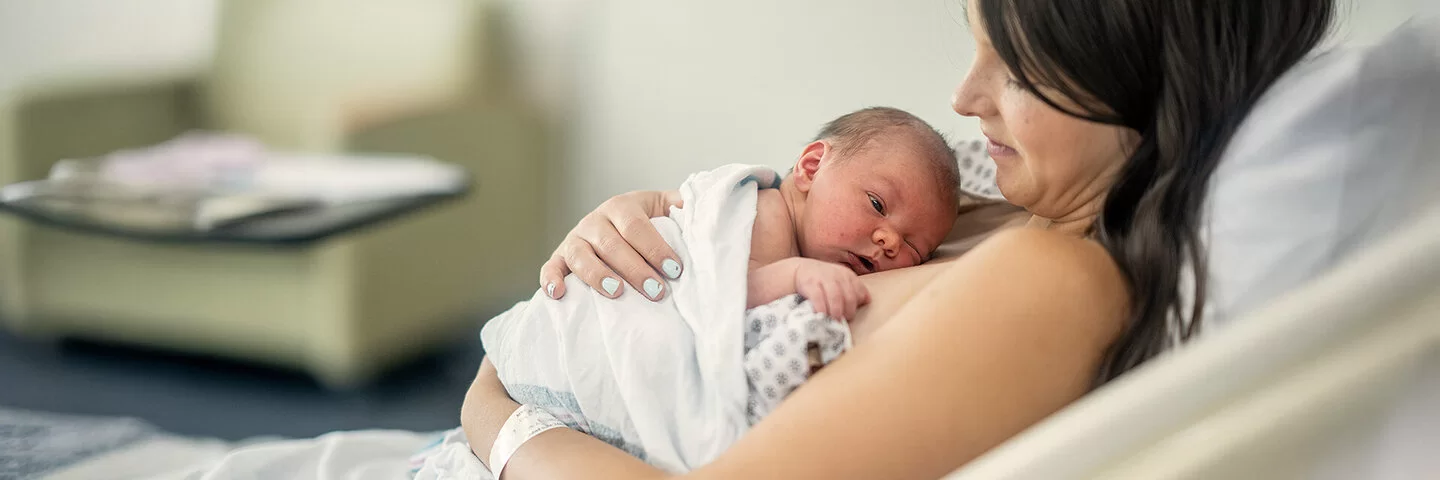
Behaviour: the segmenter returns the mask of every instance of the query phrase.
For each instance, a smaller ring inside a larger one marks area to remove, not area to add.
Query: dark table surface
[[[210,228],[197,228],[187,221],[157,221],[153,217],[145,221],[135,221],[140,215],[124,215],[132,220],[121,221],[112,216],[117,209],[112,205],[107,208],[77,207],[73,200],[59,200],[41,195],[32,196],[12,195],[0,202],[0,210],[36,223],[93,234],[115,236],[144,241],[174,243],[211,243],[285,245],[303,245],[384,222],[468,194],[468,188],[459,192],[401,197],[336,204],[316,204],[252,216]]]

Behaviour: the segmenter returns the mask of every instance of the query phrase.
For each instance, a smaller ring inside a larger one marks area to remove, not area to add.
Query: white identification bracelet
[[[507,418],[500,431],[493,445],[489,455],[489,467],[495,478],[499,479],[504,466],[519,447],[537,435],[545,431],[556,428],[566,428],[567,426],[550,413],[541,408],[528,405],[523,405]]]

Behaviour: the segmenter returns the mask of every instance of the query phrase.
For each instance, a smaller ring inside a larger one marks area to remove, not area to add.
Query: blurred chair
[[[402,152],[426,155],[465,166],[475,178],[474,191],[466,198],[303,248],[148,243],[38,227],[8,218],[0,221],[0,315],[11,329],[34,337],[75,336],[142,344],[304,368],[330,386],[353,386],[388,366],[476,327],[478,313],[493,313],[535,290],[533,275],[548,249],[543,244],[548,133],[537,113],[514,94],[501,10],[480,0],[392,0],[357,2],[338,0],[235,0],[222,3],[213,65],[201,74],[179,78],[133,76],[52,82],[0,97],[0,183],[42,178],[54,162],[158,143],[190,129],[222,130],[252,135],[277,150],[309,152]]]

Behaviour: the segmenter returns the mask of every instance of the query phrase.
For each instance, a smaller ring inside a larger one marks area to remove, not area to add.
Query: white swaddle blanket
[[[685,208],[673,208],[669,216],[651,220],[687,268],[683,277],[670,283],[670,292],[663,301],[653,302],[632,291],[613,301],[602,296],[572,276],[565,278],[567,295],[560,301],[549,300],[542,292],[488,322],[480,337],[506,388],[518,402],[547,408],[567,423],[659,467],[678,473],[711,461],[747,430],[747,381],[743,361],[747,279],[752,227],[756,213],[757,189],[776,186],[779,175],[765,167],[732,165],[692,175],[680,188]]]

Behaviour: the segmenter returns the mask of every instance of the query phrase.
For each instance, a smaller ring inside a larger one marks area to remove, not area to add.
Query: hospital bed
[[[947,477],[951,480],[1103,478],[1107,479],[1306,478],[1433,478],[1440,475],[1440,304],[1440,208],[1436,208],[1418,222],[1306,286],[1249,315],[1229,328],[1155,361],[1102,388]]]

